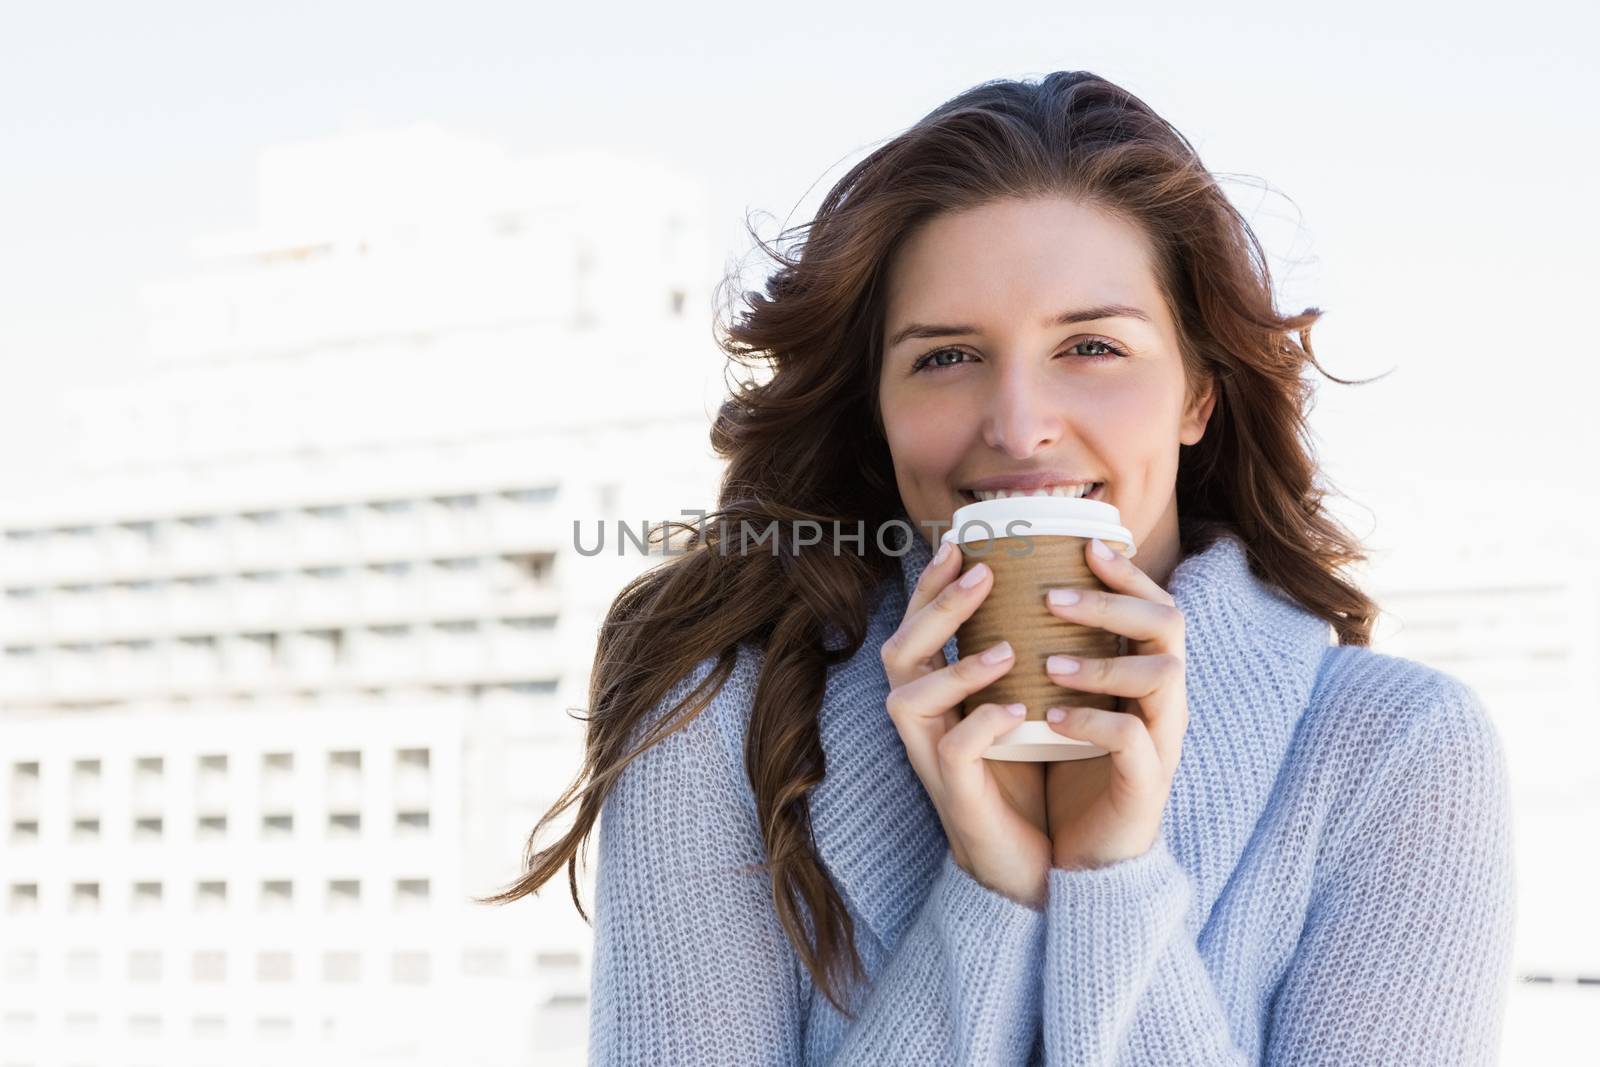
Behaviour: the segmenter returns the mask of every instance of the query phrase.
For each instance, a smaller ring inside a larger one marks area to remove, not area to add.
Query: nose
[[[1058,398],[1040,381],[1034,380],[1023,360],[1014,361],[995,381],[984,423],[984,438],[987,444],[1018,459],[1026,459],[1061,440],[1064,417]]]

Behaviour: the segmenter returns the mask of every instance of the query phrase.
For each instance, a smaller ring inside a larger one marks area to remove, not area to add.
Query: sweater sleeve
[[[1428,714],[1418,717],[1387,766],[1375,775],[1350,838],[1336,844],[1336,857],[1314,888],[1301,938],[1265,1014],[1264,1033],[1235,1035],[1184,919],[1193,887],[1163,838],[1146,854],[1099,869],[1051,871],[1043,983],[1045,1059],[1050,1064],[1248,1065],[1259,1047],[1266,1065],[1493,1064],[1512,947],[1513,900],[1506,769],[1498,737],[1470,689],[1447,679]]]
[[[596,879],[589,1063],[600,1065],[800,1065],[820,1060],[829,1064],[1027,1063],[1039,1033],[1039,973],[1045,922],[1043,913],[987,888],[961,870],[947,852],[925,901],[872,984],[848,997],[857,1019],[847,1021],[822,1000],[812,1009],[810,979],[776,915],[768,875],[757,867],[765,852],[747,790],[714,712],[721,693],[696,718],[634,760],[620,776],[602,809]],[[810,1026],[834,1027],[833,1032],[807,1034]]]
[[[1266,1043],[1272,1063],[1480,1065],[1497,1064],[1506,993],[1510,987],[1516,896],[1508,769],[1500,737],[1472,689],[1445,675],[1434,713],[1414,726],[1406,752],[1379,776],[1368,799],[1368,813],[1340,845],[1340,860],[1317,893],[1296,954],[1272,1004]]]

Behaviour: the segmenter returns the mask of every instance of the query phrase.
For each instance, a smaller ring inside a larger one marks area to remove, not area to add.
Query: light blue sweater
[[[742,752],[762,652],[742,645],[732,679],[696,719],[629,766],[602,810],[596,876],[590,1063],[604,1065],[814,1064],[1313,1065],[1487,1064],[1496,1062],[1513,938],[1515,894],[1507,774],[1500,738],[1472,689],[1445,673],[1405,659],[1333,644],[1331,627],[1250,574],[1241,543],[1230,536],[1180,562],[1167,586],[1186,617],[1190,721],[1158,842],[1147,854],[1094,870],[1052,869],[1043,912],[982,886],[953,863],[941,825],[884,708],[888,684],[878,656],[931,553],[919,537],[877,602],[865,645],[831,672],[820,720],[828,774],[810,797],[817,848],[856,921],[856,942],[872,984],[855,988],[851,1023],[817,992],[778,923],[766,875],[745,866],[765,859]],[[655,709],[661,714],[713,668],[709,657]]]

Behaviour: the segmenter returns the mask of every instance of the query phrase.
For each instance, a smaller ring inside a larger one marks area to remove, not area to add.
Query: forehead
[[[1074,305],[1121,303],[1139,306],[1158,316],[1164,313],[1149,242],[1139,227],[1106,212],[1069,198],[1000,201],[932,218],[908,234],[891,261],[888,273],[886,328],[892,333],[903,321],[938,315],[1038,316]]]

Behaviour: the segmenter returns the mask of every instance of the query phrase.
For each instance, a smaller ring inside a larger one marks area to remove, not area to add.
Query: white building
[[[595,627],[621,582],[656,559],[575,552],[574,521],[591,544],[598,522],[652,523],[713,502],[719,468],[707,446],[708,412],[721,385],[700,194],[648,161],[581,152],[514,161],[490,147],[427,126],[283,145],[263,154],[259,229],[202,242],[195,274],[150,289],[153,361],[120,379],[84,383],[44,479],[14,482],[0,504],[0,634],[0,1063],[9,1065],[266,1063],[509,1064],[582,1062],[591,936],[558,876],[537,896],[500,908],[471,903],[517,875],[527,834],[578,770]]]

